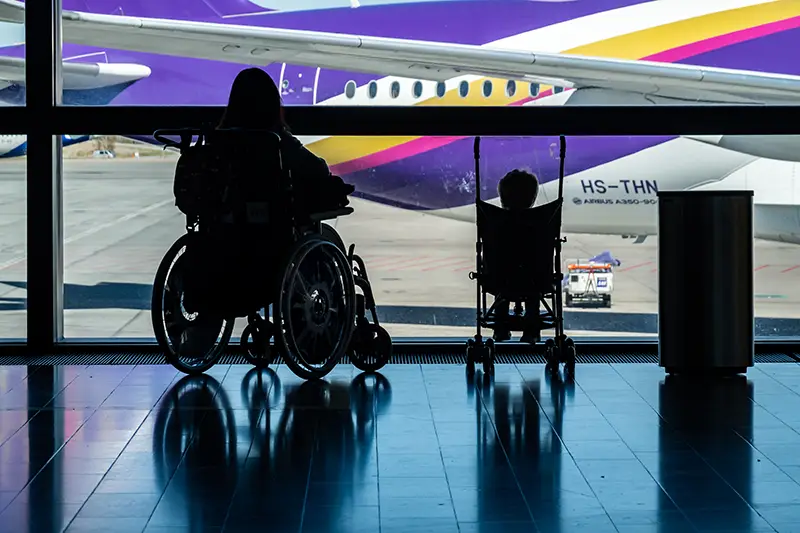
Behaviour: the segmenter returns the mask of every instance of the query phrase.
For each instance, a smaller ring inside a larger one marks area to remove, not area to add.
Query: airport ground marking
[[[426,268],[421,269],[421,272],[425,272],[429,271],[436,270],[450,266],[459,266],[469,261],[461,257],[449,257],[432,261],[431,261]],[[470,261],[474,263],[474,259]]]
[[[420,266],[420,263],[424,264],[426,260],[430,257],[426,255],[408,259],[389,265],[385,268],[382,269],[385,271],[394,271],[417,267]]]
[[[155,203],[125,215],[109,222],[92,227],[84,231],[70,237],[64,239],[63,245],[67,245],[82,239],[119,224],[125,222],[154,210],[173,203],[173,198]],[[0,264],[0,271],[23,262],[28,258],[25,256],[19,256]]]
[[[621,269],[617,270],[620,272],[624,272],[636,269],[645,266],[652,264],[653,264],[653,261],[649,261],[644,263],[634,265]]]

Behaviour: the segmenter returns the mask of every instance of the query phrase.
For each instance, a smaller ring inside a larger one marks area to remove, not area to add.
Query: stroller
[[[564,362],[568,374],[574,374],[576,355],[574,342],[565,335],[562,298],[561,245],[567,240],[560,236],[563,198],[564,164],[566,152],[566,139],[561,135],[558,198],[552,202],[520,211],[507,210],[481,200],[480,165],[480,137],[476,137],[474,144],[477,229],[476,256],[476,272],[470,272],[470,279],[477,280],[477,333],[467,344],[467,371],[473,373],[475,364],[482,364],[484,374],[492,374],[496,353],[494,339],[481,337],[482,328],[512,331],[534,331],[536,340],[543,329],[554,329],[554,337],[545,341],[546,369],[554,372]],[[541,304],[522,311],[521,302]],[[491,306],[487,305],[487,294],[492,294],[495,298]]]

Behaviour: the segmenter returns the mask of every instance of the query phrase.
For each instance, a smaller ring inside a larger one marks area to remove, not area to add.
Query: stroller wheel
[[[576,361],[576,349],[573,339],[567,338],[565,342],[565,363],[566,361],[565,369],[568,375],[574,377]]]
[[[546,371],[551,372],[557,372],[559,365],[560,353],[558,348],[552,339],[548,339],[546,343],[545,353],[546,367]]]
[[[576,358],[576,351],[574,345],[568,345],[566,348],[566,358],[565,369],[568,375],[574,376],[575,372]]]
[[[483,371],[486,376],[494,372],[495,350],[495,345],[493,339],[489,339],[486,341],[485,352],[485,356],[483,359]]]
[[[475,339],[471,338],[467,340],[466,359],[466,371],[468,375],[473,375],[475,370],[476,357],[475,353],[476,349],[476,344]]]

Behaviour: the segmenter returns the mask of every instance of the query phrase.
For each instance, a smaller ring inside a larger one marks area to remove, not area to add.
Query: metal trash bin
[[[659,294],[658,301],[659,363],[669,374],[707,372],[728,374],[744,373],[754,362],[753,221],[753,191],[664,191],[658,193],[659,205],[658,238]]]

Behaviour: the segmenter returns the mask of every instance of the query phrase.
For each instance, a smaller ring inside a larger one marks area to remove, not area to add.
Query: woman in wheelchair
[[[510,210],[524,210],[533,207],[538,195],[539,184],[537,177],[533,174],[519,169],[515,169],[507,173],[500,181],[498,185],[498,192],[502,208]],[[495,307],[496,317],[501,315],[508,316],[510,309],[510,301],[502,300]],[[524,330],[521,338],[521,342],[534,343],[539,340],[539,332]],[[505,341],[511,339],[511,332],[506,329],[495,329],[493,336],[495,341]],[[526,313],[538,310],[538,301],[524,301],[524,309]],[[522,313],[522,307],[518,301],[515,306],[515,313]]]
[[[176,205],[187,217],[186,233],[173,244],[159,266],[154,282],[151,313],[155,335],[169,362],[184,373],[200,374],[218,362],[230,339],[236,318],[247,318],[240,338],[246,360],[260,368],[271,364],[275,351],[296,375],[307,380],[325,376],[346,353],[360,370],[377,370],[389,361],[392,339],[380,325],[364,261],[354,253],[354,244],[347,249],[333,227],[322,222],[352,213],[348,196],[355,188],[332,174],[325,161],[315,156],[291,135],[284,122],[280,91],[270,76],[261,69],[249,68],[237,74],[223,118],[213,131],[188,129],[156,131],[155,138],[180,150],[174,185]],[[179,134],[180,143],[167,139]],[[372,323],[365,317],[368,310],[372,316]]]
[[[280,138],[280,165],[291,173],[294,208],[297,213],[310,214],[341,209],[349,204],[348,196],[355,189],[339,177],[332,175],[325,161],[308,150],[290,132],[284,120],[282,101],[278,87],[266,72],[258,68],[248,68],[240,72],[234,80],[226,109],[216,130],[209,134],[207,141],[226,155],[237,168],[232,169],[238,182],[228,204],[238,206],[255,197],[275,200],[267,202],[269,212],[276,212],[274,204],[280,196],[276,176],[265,175],[270,167],[269,140],[265,136],[277,134]],[[230,300],[230,294],[239,294],[243,300],[257,293],[263,294],[270,289],[252,280],[268,280],[281,274],[276,270],[265,273],[263,265],[273,266],[291,244],[280,237],[281,232],[255,226],[243,231],[241,225],[232,231],[216,232],[195,245],[190,263],[196,266],[187,277],[187,292],[184,303],[188,311],[204,309],[196,323],[186,330],[179,350],[186,353],[202,351],[204,346],[214,342],[216,334],[210,325],[219,319],[212,310],[223,308],[219,301]],[[266,248],[255,243],[264,241],[266,231],[270,245]],[[219,252],[223,246],[229,250],[223,258]],[[214,282],[221,279],[227,279],[224,284]],[[249,306],[241,300],[241,307]],[[231,265],[237,272],[233,276]]]

